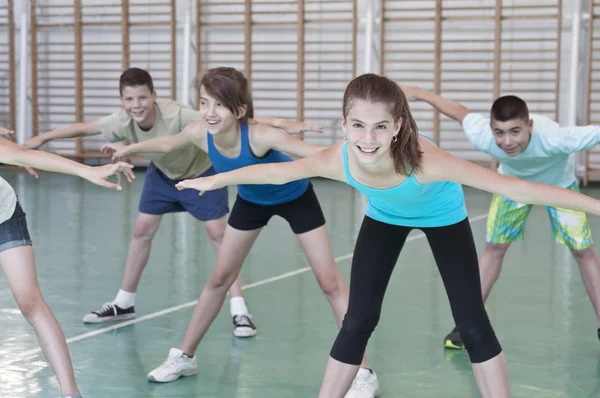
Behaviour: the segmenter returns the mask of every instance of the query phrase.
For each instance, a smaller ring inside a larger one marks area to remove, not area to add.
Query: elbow
[[[289,176],[286,175],[274,167],[272,167],[270,171],[270,173],[268,173],[268,178],[269,184],[276,185],[283,185],[289,182],[290,182]]]
[[[27,165],[27,157],[32,151],[24,147],[17,146],[6,151],[3,151],[2,162],[7,164],[26,167]]]
[[[531,204],[540,204],[539,197],[536,193],[538,184],[529,182],[516,178],[512,181],[505,185],[507,189],[504,193],[499,194],[513,201],[518,203]]]

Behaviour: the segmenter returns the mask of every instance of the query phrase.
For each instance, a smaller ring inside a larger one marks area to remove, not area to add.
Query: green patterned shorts
[[[494,244],[510,243],[523,239],[526,221],[534,205],[519,203],[498,195],[493,195],[487,222],[487,231],[486,242]],[[580,250],[590,247],[593,243],[587,218],[584,212],[546,206],[550,219],[554,240],[565,245],[571,249]],[[579,192],[577,181],[566,189]]]

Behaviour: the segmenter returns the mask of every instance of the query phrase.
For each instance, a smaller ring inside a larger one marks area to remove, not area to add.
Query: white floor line
[[[189,302],[168,308],[127,321],[119,323],[75,336],[67,339],[67,343],[72,343],[86,339],[125,327],[172,313],[186,308],[196,306],[197,300]],[[242,287],[243,291],[256,287],[261,286],[310,271],[311,267],[302,268],[249,284]],[[7,366],[20,361],[32,359],[41,353],[41,349],[39,347],[19,353],[19,358],[0,363],[0,367]],[[335,262],[340,262],[352,258],[353,253],[349,253],[335,258]],[[486,218],[489,214],[483,214],[470,218],[470,222],[475,222]],[[417,240],[426,236],[422,233],[408,237],[407,242]]]

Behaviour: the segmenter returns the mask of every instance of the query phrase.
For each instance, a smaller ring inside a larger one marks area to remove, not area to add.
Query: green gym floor
[[[200,374],[168,384],[148,383],[146,374],[164,361],[170,348],[180,346],[194,303],[216,261],[203,225],[186,214],[166,215],[154,241],[150,260],[140,284],[136,305],[138,318],[125,324],[83,325],[82,315],[113,299],[120,284],[144,176],[141,168],[134,183],[120,192],[106,190],[74,177],[43,173],[37,182],[25,174],[6,172],[2,175],[13,184],[26,212],[36,253],[38,276],[45,297],[67,336],[78,383],[85,397],[227,397],[250,398],[317,397],[326,359],[337,332],[330,307],[324,298],[292,232],[281,219],[273,219],[260,236],[241,272],[245,295],[259,332],[254,339],[234,339],[227,303],[197,351]],[[488,312],[507,356],[514,397],[600,397],[600,343],[596,335],[597,321],[579,276],[577,264],[565,247],[553,243],[546,211],[536,207],[529,218],[525,241],[513,245],[506,257],[503,273],[488,302]],[[381,382],[384,397],[478,397],[466,351],[445,352],[441,342],[453,324],[445,293],[426,240],[415,230],[404,249],[388,289],[381,320],[368,345],[368,357]],[[57,382],[39,350],[35,334],[20,313],[3,277],[0,281],[0,397],[59,397]],[[314,183],[328,222],[334,252],[343,275],[348,281],[352,248],[362,219],[364,202],[359,194],[342,183],[318,180]],[[486,215],[491,195],[465,187],[469,213],[479,252],[483,249]],[[592,215],[590,221],[594,235],[600,238],[600,220]],[[600,188],[589,188],[582,191],[600,199]],[[229,191],[233,201],[235,189]]]

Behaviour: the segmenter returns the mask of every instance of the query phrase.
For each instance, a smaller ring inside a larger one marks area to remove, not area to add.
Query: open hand
[[[101,152],[106,153],[112,155],[112,160],[114,161],[118,161],[122,159],[122,158],[126,156],[126,150],[127,146],[126,145],[118,144],[114,144],[110,143],[112,144],[106,144],[101,147]]]
[[[321,133],[323,132],[322,126],[314,124],[304,122],[285,120],[287,121],[283,122],[280,128],[287,132],[289,134],[298,134],[302,133],[306,131],[313,131]]]
[[[2,127],[0,127],[0,136],[1,136],[12,141],[15,141],[15,132],[6,128]]]
[[[184,189],[194,189],[200,191],[198,195],[203,195],[204,192],[213,190],[218,189],[223,187],[223,185],[218,183],[216,176],[210,176],[208,177],[204,177],[193,179],[184,180],[176,184],[176,188],[180,191]]]
[[[101,186],[111,189],[122,190],[121,183],[121,177],[123,174],[130,183],[136,177],[132,170],[134,166],[125,162],[116,162],[118,163],[99,166],[89,168],[83,177],[95,184]],[[108,182],[108,177],[112,176],[117,175],[117,183]]]

